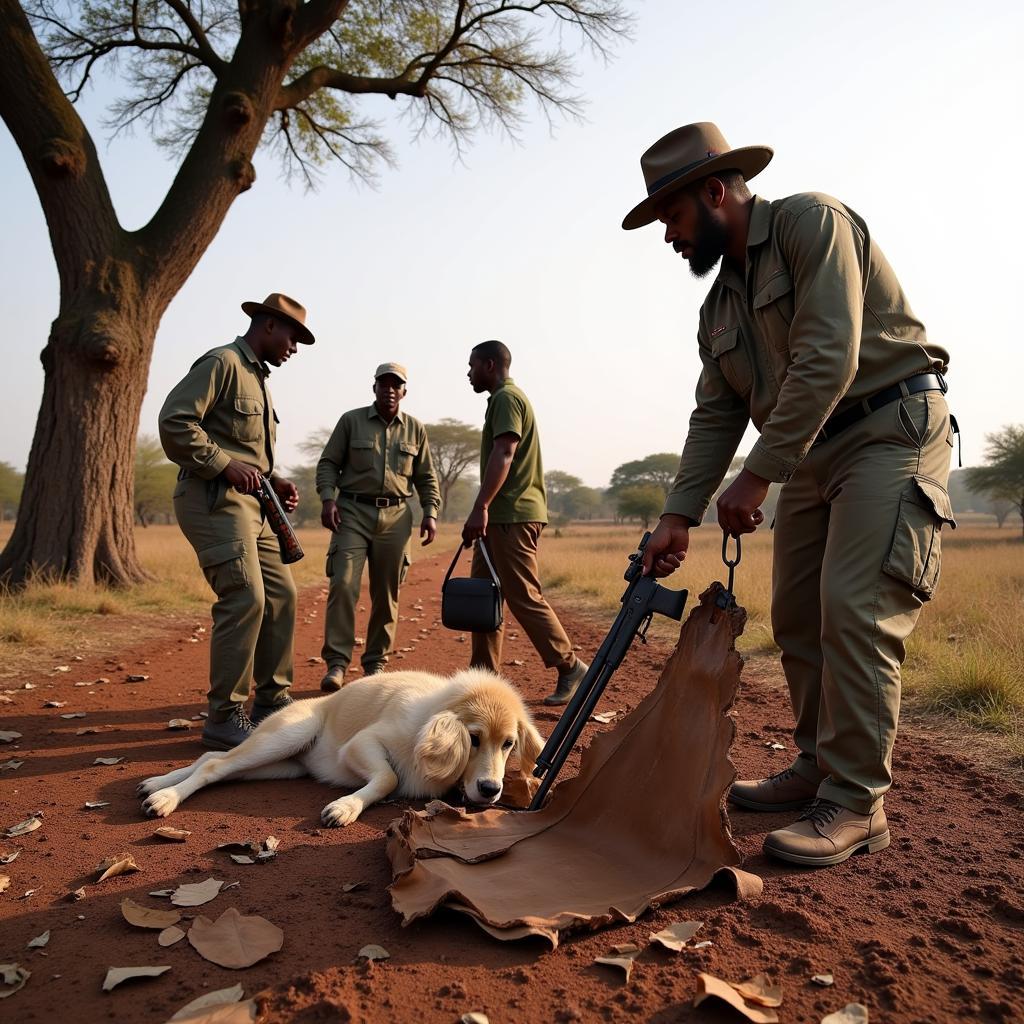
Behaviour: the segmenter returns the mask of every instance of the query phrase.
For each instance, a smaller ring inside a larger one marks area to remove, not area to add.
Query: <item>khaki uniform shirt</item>
[[[684,515],[698,523],[728,469],[749,420],[762,434],[745,461],[745,469],[769,481],[784,482],[792,476],[827,418],[914,374],[930,371],[946,372],[948,352],[927,340],[924,325],[915,316],[890,265],[858,215],[835,198],[809,192],[770,202],[755,196],[748,231],[745,277],[726,260],[700,311],[698,343],[702,369],[679,470],[666,501],[665,512]]]
[[[430,451],[426,430],[422,423],[413,417],[399,412],[389,425],[377,411],[375,405],[345,412],[339,420],[317,464],[316,485],[321,500],[334,499],[339,491],[352,492],[374,497],[410,497],[415,486],[425,517],[437,517],[440,507],[440,490]]]
[[[256,355],[241,336],[232,343],[209,351],[193,364],[189,372],[170,392],[159,414],[159,435],[167,457],[188,473],[208,480],[217,477],[233,458],[256,467],[267,476],[273,469],[277,419],[266,383],[270,370]]]
[[[482,432],[481,455],[481,480],[484,474],[496,437],[508,433],[514,434],[519,440],[507,477],[488,509],[489,523],[506,524],[528,522],[547,523],[547,504],[539,437],[532,408],[524,393],[517,387],[511,378],[507,378],[489,398]]]

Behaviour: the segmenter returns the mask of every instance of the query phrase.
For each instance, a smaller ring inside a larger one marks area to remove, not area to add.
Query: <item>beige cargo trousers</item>
[[[780,492],[774,528],[772,622],[792,700],[798,755],[792,768],[819,788],[818,795],[861,814],[877,809],[891,784],[891,757],[897,729],[905,645],[924,603],[933,596],[939,578],[942,526],[955,527],[947,490],[953,435],[945,396],[933,390],[887,404],[828,441],[815,445]]]

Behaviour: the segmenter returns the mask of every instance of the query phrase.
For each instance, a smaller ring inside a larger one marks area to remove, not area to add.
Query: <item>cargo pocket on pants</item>
[[[947,523],[954,529],[956,525],[947,491],[937,482],[926,476],[914,475],[900,499],[897,520],[892,544],[883,566],[885,573],[909,584],[926,601],[933,596],[937,586],[941,567],[941,528]]]
[[[247,587],[250,581],[244,562],[246,552],[244,540],[233,540],[216,544],[202,549],[197,553],[200,565],[209,584],[219,597]]]

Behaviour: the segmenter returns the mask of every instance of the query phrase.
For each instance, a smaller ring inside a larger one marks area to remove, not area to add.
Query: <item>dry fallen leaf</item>
[[[386,959],[390,959],[390,953],[378,944],[368,944],[361,948],[357,955],[372,961]]]
[[[821,1024],[868,1024],[869,1017],[867,1008],[863,1004],[855,1003],[849,1003],[841,1010],[833,1012],[822,1019]]]
[[[59,672],[66,672],[70,671],[70,665],[61,665],[55,667],[52,671]]]
[[[823,973],[812,976],[811,982],[822,987],[831,987],[834,983],[834,978],[833,974],[829,972]]]
[[[636,943],[629,942],[611,946],[612,953],[618,956],[636,955],[640,952],[640,948]]]
[[[274,836],[268,836],[262,843],[262,848],[257,855],[257,861],[262,862],[270,860],[276,857],[281,842]]]
[[[233,907],[224,911],[215,922],[201,915],[196,918],[188,932],[189,942],[203,958],[224,967],[235,969],[249,967],[282,948],[284,939],[284,932],[265,918],[255,915],[243,916]]]
[[[232,861],[238,864],[245,864],[250,865],[255,863],[255,860],[251,857],[239,854],[230,854]]]
[[[776,741],[767,741],[764,745],[770,749],[780,751],[786,749],[785,745],[780,743]]]
[[[98,801],[87,801],[84,805],[84,809],[97,809],[109,806],[110,802]]]
[[[162,890],[149,891],[148,895],[156,897],[169,897],[173,896],[176,890],[174,889],[162,889]]]
[[[779,1007],[782,1003],[782,989],[766,975],[762,973],[740,983],[730,983],[735,990],[748,1001],[767,1007]]]
[[[365,883],[359,882],[355,882],[353,883],[349,883],[343,884],[342,888],[343,892],[347,893],[361,887]]]
[[[591,719],[603,724],[607,724],[613,721],[617,716],[619,712],[617,711],[610,711],[606,712],[596,713],[591,715]]]
[[[169,721],[166,728],[169,730],[186,730],[191,728],[191,722],[187,719],[176,718]]]
[[[22,766],[25,762],[21,760],[13,759],[13,758],[0,764],[0,770],[9,770],[11,771],[16,770]]]
[[[79,889],[72,891],[67,894],[67,899],[73,902],[78,902],[86,897],[86,891],[84,887],[79,888]]]
[[[109,731],[109,729],[105,730],[104,727],[96,726],[88,726],[76,730],[76,735],[80,736],[98,734],[104,731]]]
[[[15,825],[8,827],[5,834],[7,838],[12,838],[30,833],[41,827],[42,823],[39,814],[34,814],[23,821]]]
[[[460,1018],[460,1024],[489,1024],[489,1018],[484,1014],[480,1012],[470,1012],[463,1014]]]
[[[166,947],[176,943],[185,937],[186,932],[177,926],[171,926],[162,930],[158,936],[158,944],[162,947]]]
[[[10,885],[11,880],[9,876],[5,875],[0,875],[0,893],[2,893],[8,889]]]
[[[183,915],[178,911],[164,911],[148,908],[138,904],[129,898],[124,898],[120,905],[123,918],[129,923],[137,927],[159,929],[165,929],[178,923]]]
[[[717,998],[731,1006],[755,1024],[777,1024],[779,1018],[774,1009],[750,1004],[728,983],[705,973],[699,973],[698,978],[700,990],[694,999],[693,1006],[697,1006],[709,997]]]
[[[92,764],[97,765],[101,765],[110,766],[115,765],[123,761],[123,757],[117,757],[113,758],[107,757],[97,757]]]
[[[624,957],[599,957],[594,960],[595,964],[609,965],[623,970],[625,974],[625,981],[629,981],[634,961],[633,956],[626,956]]]
[[[170,965],[164,966],[122,967],[108,969],[103,985],[103,991],[109,991],[126,980],[142,978],[156,977],[171,969]]]
[[[31,976],[31,972],[15,963],[0,964],[0,998],[5,998],[20,990]]]
[[[656,942],[668,949],[677,952],[685,948],[688,942],[702,926],[704,922],[692,921],[675,922],[657,933],[651,933],[649,937],[651,942]]]
[[[229,988],[221,989],[198,997],[179,1009],[169,1020],[175,1021],[191,1017],[203,1010],[218,1006],[236,1003],[242,999],[244,993],[241,984]]]
[[[22,734],[14,731],[0,731],[0,742],[9,743],[21,738],[22,738]]]
[[[191,831],[175,828],[168,826],[163,826],[154,831],[154,836],[165,840],[176,842],[185,842],[188,836],[192,835]]]
[[[175,906],[190,907],[202,905],[214,899],[222,889],[224,882],[213,878],[209,878],[203,882],[180,885],[171,896],[171,901]]]
[[[39,889],[29,889],[16,899],[21,900],[26,900],[32,897]]]
[[[78,711],[79,712],[64,713],[59,716],[62,719],[67,720],[78,719],[86,717],[86,712]]]
[[[257,1004],[255,999],[249,999],[242,1002],[213,1006],[181,1018],[174,1018],[181,1024],[253,1024],[257,1018]]]
[[[146,681],[151,677],[146,674],[130,674],[126,676],[126,682],[139,682]]]
[[[100,873],[95,881],[100,882],[108,878],[140,870],[130,853],[123,852],[119,854],[105,859],[94,869]]]
[[[0,864],[5,865],[14,861],[20,854],[21,850],[15,850],[12,852],[0,855]]]
[[[49,700],[44,702],[42,706],[45,708],[60,708],[66,706],[66,701]]]
[[[48,930],[43,933],[30,940],[27,944],[27,948],[43,948],[48,944],[50,937],[50,930]]]

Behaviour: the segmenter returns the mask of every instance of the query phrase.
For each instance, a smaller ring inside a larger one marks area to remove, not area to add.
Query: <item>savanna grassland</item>
[[[906,697],[916,709],[932,711],[1006,736],[1017,758],[1024,757],[1024,544],[1013,524],[999,530],[992,520],[967,517],[956,531],[945,531],[942,578],[937,596],[926,607],[909,644],[905,671]],[[206,618],[212,596],[180,531],[173,525],[137,529],[139,555],[153,579],[129,592],[100,587],[85,589],[38,581],[17,594],[0,593],[0,677],[10,677],[40,658],[65,657],[70,649],[111,640],[140,639],[160,629],[169,617]],[[547,531],[540,547],[544,587],[557,607],[610,622],[622,592],[626,559],[643,533],[639,525],[577,524]],[[738,599],[748,612],[748,625],[740,643],[744,653],[769,656],[776,652],[770,625],[771,534],[764,530],[745,539],[735,587]],[[713,579],[725,579],[720,533],[712,526],[693,531],[688,562],[667,584],[700,593]],[[299,588],[321,583],[328,536],[322,529],[309,528],[298,531],[307,557],[293,568]],[[434,550],[455,551],[459,528],[443,524]],[[652,627],[652,634],[669,637],[678,626],[660,619]],[[0,544],[10,531],[9,523],[0,530]]]

